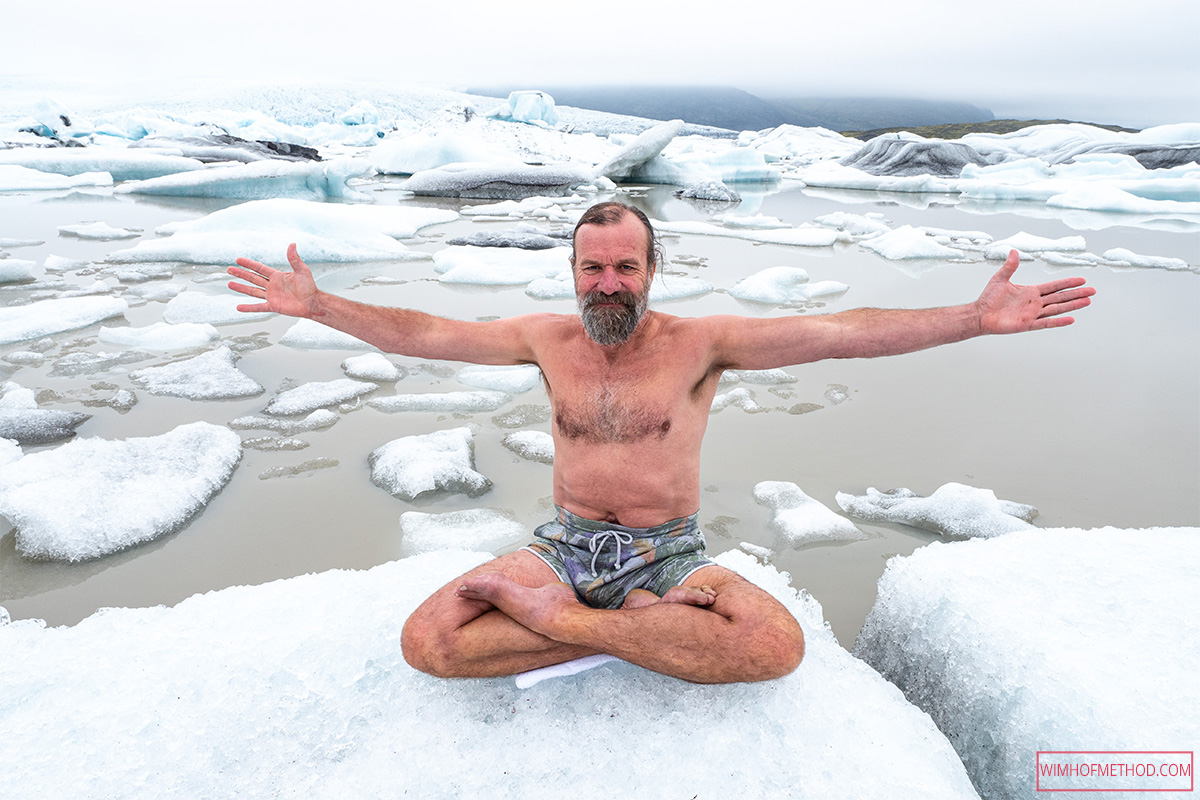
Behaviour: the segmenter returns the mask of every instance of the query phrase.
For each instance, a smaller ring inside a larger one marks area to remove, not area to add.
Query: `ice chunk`
[[[1141,255],[1124,248],[1114,248],[1104,252],[1102,257],[1112,265],[1129,266],[1143,268],[1153,268],[1173,270],[1184,270],[1189,268],[1188,263],[1181,259],[1166,257]],[[0,269],[2,269],[2,262],[0,262]]]
[[[23,454],[19,443],[14,439],[4,438],[0,438],[0,466],[9,464],[21,458]]]
[[[804,493],[794,482],[766,481],[754,485],[754,496],[757,502],[774,510],[774,514],[771,525],[781,540],[793,546],[797,546],[823,541],[861,540],[868,537],[849,520],[837,514]]]
[[[65,175],[12,164],[0,164],[0,192],[9,192],[47,190],[58,190],[91,186],[108,186],[113,184],[113,178],[108,172],[86,172],[75,175]]]
[[[523,458],[547,464],[553,463],[554,453],[554,443],[551,434],[540,431],[517,431],[505,435],[502,442],[505,447]]]
[[[886,259],[895,260],[936,258],[943,259],[959,259],[964,256],[964,252],[940,244],[922,230],[906,225],[862,242],[861,246],[873,251]]]
[[[218,339],[220,335],[214,326],[204,323],[187,323],[173,324],[162,322],[142,327],[125,327],[117,328],[101,327],[98,336],[99,341],[142,350],[161,351],[188,349],[202,347]]]
[[[839,506],[849,514],[868,521],[900,522],[953,539],[988,538],[1032,527],[1030,523],[1039,513],[1033,506],[997,499],[994,492],[951,482],[939,487],[930,497],[922,497],[907,489],[901,488],[881,492],[869,487],[865,497],[840,492],[835,496]]]
[[[1022,253],[1061,252],[1078,252],[1086,249],[1086,244],[1083,236],[1074,236],[1051,239],[1022,232],[994,242],[984,250],[985,258],[989,260],[1002,260],[1006,259],[1010,251],[1015,249]]]
[[[179,530],[226,484],[241,458],[240,438],[230,429],[202,422],[182,425],[160,436],[119,440],[86,439],[70,442],[52,450],[27,454],[19,462],[0,467],[0,512],[15,524],[17,551],[29,558],[74,561],[93,559]]]
[[[264,471],[258,476],[260,480],[265,480],[298,476],[325,469],[330,469],[339,466],[339,461],[328,457],[319,457],[290,466],[279,466],[270,468]]]
[[[238,430],[269,430],[288,435],[328,428],[338,421],[339,417],[336,413],[327,409],[320,409],[313,411],[301,420],[288,420],[265,417],[251,416],[240,417],[230,422],[229,427]]]
[[[574,299],[576,295],[573,279],[569,271],[565,271],[554,278],[538,278],[530,282],[525,289],[526,294],[534,299],[545,300]]]
[[[457,163],[490,163],[512,161],[513,155],[492,143],[467,135],[464,131],[452,130],[435,130],[431,132],[420,131],[401,138],[388,138],[373,148],[369,157],[372,165],[381,173],[408,175]]]
[[[438,251],[434,256],[434,268],[440,274],[439,281],[451,283],[468,283],[502,285],[526,284],[538,278],[553,276],[569,268],[569,253],[559,248],[532,252],[528,251],[467,246],[451,246]]]
[[[544,234],[531,226],[523,224],[525,228],[509,231],[483,231],[464,236],[453,237],[446,240],[446,245],[457,246],[493,247],[516,248],[526,250],[547,250],[553,248],[570,246],[570,242],[564,238],[559,238]]]
[[[346,378],[323,382],[310,382],[278,394],[267,406],[263,413],[275,416],[294,416],[339,403],[343,403],[372,392],[379,388],[377,384]]]
[[[391,441],[372,451],[369,457],[373,483],[402,500],[410,501],[432,492],[464,493],[471,497],[482,495],[491,489],[491,481],[474,470],[473,435],[467,427],[461,427],[427,434],[402,437]]]
[[[263,393],[263,387],[236,367],[236,357],[228,347],[224,346],[195,357],[159,367],[144,368],[130,373],[130,378],[135,384],[144,388],[152,394],[180,397],[197,400],[229,399],[254,396]]]
[[[741,280],[728,290],[729,294],[739,299],[762,303],[781,304],[810,301],[814,297],[844,293],[849,287],[845,284],[828,280],[810,284],[807,272],[801,268],[778,266],[763,269]]]
[[[732,378],[747,383],[762,385],[778,385],[796,383],[798,379],[783,369],[770,369],[766,370],[727,370],[726,373]]]
[[[298,319],[279,340],[280,344],[300,349],[340,349],[353,350],[374,349],[372,345],[346,333],[309,319]]]
[[[269,318],[273,315],[269,312],[239,312],[237,306],[246,302],[246,296],[232,293],[219,295],[187,290],[178,294],[169,300],[163,313],[163,319],[170,324],[182,324],[186,323],[216,325],[249,322]]]
[[[813,219],[813,223],[847,232],[852,236],[862,238],[868,238],[889,232],[891,228],[888,224],[879,219],[864,215],[854,214],[847,212],[834,212]]]
[[[196,160],[172,155],[108,147],[64,148],[14,148],[0,151],[0,164],[18,165],[44,172],[70,176],[81,176],[87,173],[107,173],[110,177],[109,182],[147,179],[177,173],[204,169],[204,164]]]
[[[300,255],[310,264],[392,260],[408,261],[427,257],[413,252],[394,239],[411,237],[423,227],[457,219],[457,213],[451,210],[379,205],[349,205],[281,198],[246,202],[211,213],[200,219],[161,227],[158,232],[172,234],[165,238],[140,241],[135,247],[110,253],[107,260],[117,263],[168,261],[207,264],[232,264],[239,257],[246,257],[277,267],[287,267],[285,254],[289,244],[296,243]]]
[[[365,200],[365,196],[347,184],[348,180],[373,172],[373,167],[364,159],[343,158],[327,162],[295,162],[274,160],[211,167],[201,171],[182,173],[121,184],[114,191],[119,194],[129,193],[168,196],[210,197],[246,200],[262,200],[274,198],[288,198],[306,200],[323,200],[330,198]]]
[[[67,376],[69,377],[106,371],[111,369],[145,360],[150,357],[149,354],[136,351],[124,351],[115,353],[99,352],[95,353],[87,352],[74,352],[56,360],[50,373],[54,377]]]
[[[691,199],[724,203],[740,203],[741,195],[727,186],[723,182],[714,180],[691,184],[675,192],[675,196],[685,199]]]
[[[412,555],[436,550],[467,549],[493,552],[516,544],[530,535],[530,531],[509,514],[490,509],[470,509],[443,513],[404,512],[400,517],[400,525],[403,536],[403,552]]]
[[[931,175],[943,177],[958,177],[966,164],[982,165],[988,163],[983,156],[967,143],[938,140],[927,140],[910,133],[880,135],[870,140],[856,153],[841,159],[842,165],[858,169],[873,175],[886,176],[918,176]]]
[[[341,367],[346,373],[348,377],[359,380],[381,382],[396,382],[404,375],[402,370],[380,353],[368,353],[363,355],[349,358],[342,362]]]
[[[456,379],[465,385],[512,394],[520,394],[531,390],[541,384],[541,371],[535,364],[508,366],[470,365],[459,370]]]
[[[654,225],[655,229],[660,232],[723,237],[773,244],[808,247],[830,247],[838,241],[838,232],[826,228],[815,226],[804,226],[792,228],[770,229],[744,229],[730,228],[697,221],[663,221],[655,220]]]
[[[1193,710],[1200,707],[1200,688],[1195,675],[1195,655],[1200,645],[1200,528],[1123,529],[1019,531],[996,539],[929,545],[906,557],[891,558],[878,586],[878,597],[856,642],[855,652],[929,714],[954,745],[981,796],[988,798],[1028,798],[1055,786],[1036,776],[1037,751],[1135,751],[1155,747],[1186,750],[1200,738],[1200,724]],[[1167,787],[1165,782],[1140,778],[1134,786],[1095,774],[1073,786],[1092,790]],[[1134,755],[1095,760],[1134,760]]]
[[[589,185],[594,178],[591,169],[575,164],[529,165],[521,163],[498,164],[468,163],[449,165],[413,174],[400,188],[418,195],[475,198],[522,198],[533,194],[561,196],[570,194],[576,186]]]
[[[545,128],[558,125],[559,117],[553,98],[545,92],[534,90],[518,90],[510,93],[506,104],[496,109],[489,116],[500,119],[526,123]]]
[[[869,797],[887,795],[888,800],[977,799],[959,759],[926,715],[832,639],[816,602],[743,553],[721,553],[715,559],[775,595],[801,622],[806,637],[806,660],[792,676],[757,684],[694,685],[619,662],[519,690],[512,678],[446,681],[415,672],[402,658],[399,635],[408,616],[430,593],[488,558],[482,553],[439,551],[389,562],[368,571],[338,570],[196,595],[170,608],[110,609],[72,627],[47,629],[23,620],[0,628],[0,728],[20,733],[6,738],[5,792],[12,797],[257,796],[273,793],[319,798],[347,796],[410,796],[434,799],[501,796],[545,800],[563,795],[563,786],[600,786],[612,797],[665,797]],[[577,742],[586,727],[587,747],[531,747],[534,742]],[[638,758],[606,743],[637,741]]]
[[[760,412],[769,410],[758,404],[755,400],[753,391],[743,388],[736,388],[724,393],[717,394],[714,398],[711,408],[711,412],[718,412],[727,407],[732,406],[740,408],[744,411],[751,413]]]
[[[19,259],[1,259],[0,264],[0,283],[17,283],[35,280],[33,269],[38,265],[34,261]]]
[[[74,437],[76,428],[92,416],[78,412],[38,408],[33,391],[10,381],[0,386],[3,391],[0,401],[0,439],[12,440],[22,445],[36,445],[50,443]]]
[[[697,278],[674,275],[661,274],[651,283],[649,301],[656,303],[667,302],[695,297],[707,294],[714,290],[713,284]]]
[[[596,174],[618,181],[630,177],[644,164],[659,156],[662,151],[680,132],[684,124],[683,120],[672,120],[652,127],[642,132],[607,161],[596,167]]]
[[[0,344],[13,343],[86,327],[123,314],[128,310],[127,301],[117,298],[93,296],[44,300],[23,306],[0,308]]]
[[[508,393],[500,391],[456,391],[441,393],[398,394],[369,401],[369,405],[382,411],[391,413],[411,411],[432,412],[476,413],[497,410],[512,398]]]
[[[58,226],[59,235],[66,235],[88,240],[107,241],[135,238],[141,235],[140,229],[117,228],[100,221],[95,222]]]

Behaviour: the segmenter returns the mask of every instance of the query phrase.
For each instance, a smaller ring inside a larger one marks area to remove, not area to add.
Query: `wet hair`
[[[643,226],[647,235],[647,244],[646,255],[648,267],[652,267],[664,261],[662,245],[648,218],[643,211],[631,205],[615,201],[609,201],[596,204],[585,211],[574,228],[572,240],[572,262],[575,256],[574,236],[583,225],[609,226],[619,224],[626,215],[633,215]]]

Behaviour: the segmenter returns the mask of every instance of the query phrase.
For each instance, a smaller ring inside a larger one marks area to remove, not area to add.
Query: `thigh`
[[[764,624],[784,624],[790,627],[798,624],[793,616],[776,598],[730,569],[717,565],[711,565],[700,568],[685,579],[683,585],[696,587],[707,585],[716,591],[716,599],[710,609],[732,620],[747,619],[757,620]]]
[[[528,551],[519,550],[491,560],[457,577],[437,590],[418,607],[413,616],[421,620],[456,627],[481,615],[493,607],[489,602],[457,597],[455,593],[465,577],[487,572],[500,572],[515,582],[528,587],[538,587],[560,580],[553,570],[539,558]]]

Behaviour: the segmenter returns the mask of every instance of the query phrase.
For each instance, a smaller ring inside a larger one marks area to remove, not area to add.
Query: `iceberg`
[[[807,226],[771,229],[752,229],[724,227],[696,221],[666,221],[654,220],[654,227],[658,232],[725,237],[772,244],[808,247],[830,247],[838,241],[837,232],[824,227]]]
[[[1038,751],[1087,751],[1190,750],[1200,738],[1200,685],[1195,678],[1195,654],[1200,646],[1200,528],[1113,529],[1019,531],[993,539],[931,544],[906,557],[891,558],[879,583],[878,596],[853,650],[931,716],[956,749],[982,798],[1027,798],[1036,795]],[[1164,783],[1118,784],[1094,775],[1077,789],[1166,788]]]
[[[867,535],[849,520],[839,515],[804,493],[794,482],[765,481],[754,485],[754,497],[758,503],[774,510],[771,525],[779,540],[793,546],[797,546],[824,541],[849,541],[866,539]]]
[[[548,165],[468,163],[460,163],[417,172],[400,187],[417,195],[474,198],[523,198],[530,195],[549,196],[566,196],[576,187],[591,184],[594,179],[591,169],[582,165],[562,164]]]
[[[77,238],[100,241],[107,241],[136,238],[142,234],[137,230],[113,227],[103,222],[95,221],[96,222],[58,226],[59,235],[72,236]]]
[[[137,194],[257,200],[276,198],[286,198],[317,201],[332,198],[352,200],[369,200],[366,196],[349,186],[347,181],[370,173],[374,170],[366,160],[346,158],[325,162],[293,162],[272,160],[226,166],[209,167],[202,171],[182,173],[120,184],[114,191],[118,194]]]
[[[658,157],[665,147],[678,135],[684,124],[683,120],[674,120],[656,125],[642,132],[609,159],[595,168],[595,174],[617,181],[629,178],[645,164]]]
[[[448,283],[463,283],[497,285],[514,285],[527,284],[536,279],[556,275],[569,267],[569,253],[557,248],[532,252],[521,250],[465,246],[450,246],[440,250],[433,255],[434,268],[440,275],[439,280]]]
[[[928,140],[910,133],[879,135],[866,143],[858,152],[843,158],[840,164],[879,176],[919,176],[958,177],[966,165],[983,165],[989,163],[982,155],[968,144],[941,140]]]
[[[403,437],[390,441],[371,452],[368,459],[373,483],[399,499],[410,501],[431,493],[464,493],[471,497],[480,496],[491,489],[492,482],[474,469],[473,435],[467,427],[461,427],[427,434]]]
[[[37,265],[35,261],[6,258],[0,261],[0,284],[7,283],[21,283],[35,280],[34,269]]]
[[[932,532],[950,539],[989,538],[1031,528],[1031,523],[1039,512],[1032,506],[998,499],[992,491],[951,482],[939,487],[931,496],[923,497],[907,489],[901,488],[881,492],[869,487],[866,495],[859,496],[838,492],[835,499],[842,509],[853,516],[869,521],[900,522]]]
[[[874,252],[886,259],[893,260],[924,259],[963,259],[965,252],[941,244],[922,230],[906,224],[891,231],[861,242],[861,246]]]
[[[0,345],[48,336],[53,334],[85,328],[111,318],[124,315],[128,309],[127,301],[117,298],[98,296],[49,299],[22,306],[0,308]]]
[[[94,147],[16,148],[0,150],[0,165],[17,165],[47,173],[55,173],[66,176],[79,176],[89,173],[107,173],[110,177],[109,183],[154,178],[183,172],[203,170],[205,165],[198,160],[171,155],[131,150],[123,148],[92,146]]]
[[[806,660],[792,676],[760,684],[694,686],[619,661],[521,689],[513,678],[445,681],[417,673],[403,661],[399,634],[407,617],[432,591],[490,557],[453,549],[426,553],[361,571],[337,570],[195,595],[172,608],[107,609],[70,628],[46,628],[25,620],[0,626],[0,728],[21,733],[6,739],[5,789],[13,796],[55,800],[82,797],[303,795],[312,798],[409,795],[436,800],[503,795],[538,800],[560,797],[567,786],[618,797],[638,797],[649,787],[661,797],[814,798],[888,796],[889,800],[972,800],[977,797],[954,751],[926,715],[907,703],[896,689],[836,644],[813,597],[790,588],[785,577],[741,553],[722,553],[716,560],[772,593],[801,621],[807,644]],[[578,742],[585,736],[586,747],[535,747],[533,741]],[[638,741],[639,757],[630,759],[625,748],[603,743]]]
[[[408,175],[457,163],[490,163],[511,161],[514,155],[491,143],[468,135],[464,131],[450,130],[419,131],[400,138],[392,137],[386,138],[374,148],[369,156],[370,162],[379,173]]]
[[[85,172],[74,175],[64,175],[52,172],[48,172],[15,164],[0,164],[0,192],[56,190],[96,186],[112,186],[113,177],[107,172]]]
[[[51,450],[27,454],[17,462],[0,467],[0,512],[15,524],[17,551],[27,558],[75,562],[97,558],[180,530],[229,480],[241,457],[240,438],[230,429],[203,422],[184,424],[163,435],[123,440],[81,439]]]
[[[131,372],[130,377],[134,384],[146,389],[150,394],[180,397],[195,400],[231,399],[255,396],[264,392],[263,387],[236,367],[236,359],[232,351],[226,345],[198,356],[162,366],[145,368]]]
[[[545,92],[534,90],[518,90],[510,93],[507,102],[489,115],[494,118],[531,124],[544,128],[558,126],[559,118],[553,98]]]

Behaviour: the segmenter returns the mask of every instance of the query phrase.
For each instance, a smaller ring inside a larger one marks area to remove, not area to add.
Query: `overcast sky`
[[[295,80],[370,80],[464,87],[519,83],[529,88],[580,83],[725,85],[761,94],[895,96],[959,100],[990,108],[998,117],[1063,117],[1136,126],[1200,120],[1200,2],[1196,0],[1074,0],[1009,0],[993,3],[947,0],[800,3],[795,0],[738,0],[723,5],[621,0],[584,4],[563,0],[357,1],[321,4],[223,0],[178,4],[154,0],[56,0],[50,3],[8,2],[0,15],[0,77],[36,74],[48,77],[131,81],[145,77],[191,79],[208,77]]]

